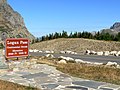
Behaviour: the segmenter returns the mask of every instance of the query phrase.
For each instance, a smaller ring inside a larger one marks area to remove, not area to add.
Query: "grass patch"
[[[34,88],[30,86],[26,87],[28,86],[24,86],[20,85],[10,82],[0,80],[0,90],[39,90],[41,89]]]
[[[98,81],[99,81],[115,84],[120,85],[120,69],[112,67],[106,67],[105,65],[99,66],[95,66],[87,64],[75,63],[62,64],[58,64],[54,61],[56,60],[52,60],[42,59],[44,60],[39,60],[38,63],[46,64],[54,66],[59,70],[65,73],[73,76],[82,78],[87,79]]]
[[[74,76],[87,79],[93,80],[106,82],[120,85],[120,75],[119,77],[120,73],[120,69],[115,68],[111,68],[103,66],[91,66],[86,64],[82,64],[68,63],[69,64],[64,65],[66,64],[58,65],[57,69],[63,72],[71,75]]]

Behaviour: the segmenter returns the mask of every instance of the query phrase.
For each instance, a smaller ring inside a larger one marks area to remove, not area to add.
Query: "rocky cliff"
[[[6,37],[15,38],[30,38],[28,39],[32,40],[36,38],[31,34],[30,33],[27,29],[24,23],[24,21],[22,17],[18,12],[14,11],[12,7],[7,3],[7,0],[0,0],[0,36],[1,34],[0,39],[3,37],[1,37],[4,32],[4,35],[6,35]]]
[[[120,32],[120,22],[115,22],[117,23],[113,24],[113,27],[112,25],[110,29],[113,29],[115,31]]]
[[[100,32],[105,33],[109,33],[115,35],[119,33],[120,31],[120,22],[118,22],[114,23],[109,29],[104,29]]]

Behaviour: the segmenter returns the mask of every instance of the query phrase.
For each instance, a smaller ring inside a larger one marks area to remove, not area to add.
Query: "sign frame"
[[[5,41],[5,57],[6,59],[10,58],[14,58],[27,57],[29,56],[29,51],[30,45],[30,40],[27,38],[7,38]],[[7,41],[10,40],[18,40],[18,41],[22,40],[26,40],[28,42],[27,46],[29,47],[27,48],[28,50],[27,49],[28,54],[24,55],[14,56],[8,56],[7,53],[8,53],[7,50]]]

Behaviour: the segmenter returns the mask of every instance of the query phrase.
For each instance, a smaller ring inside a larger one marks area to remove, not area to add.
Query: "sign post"
[[[29,53],[29,40],[24,38],[8,38],[10,39],[6,39],[5,46],[5,53],[6,59],[9,58],[13,58],[24,57],[28,57]]]

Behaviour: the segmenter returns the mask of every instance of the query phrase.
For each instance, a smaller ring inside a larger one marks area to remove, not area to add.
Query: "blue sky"
[[[77,32],[86,31],[92,32],[90,31],[97,31],[106,28],[108,28],[113,24],[120,21],[120,9],[119,4],[120,6],[120,0],[8,0],[8,2],[12,7],[12,8],[20,13],[24,19],[25,23],[26,26],[31,33],[37,37],[51,33],[57,32],[61,32],[64,30],[69,32],[73,31],[71,32],[79,31]]]

